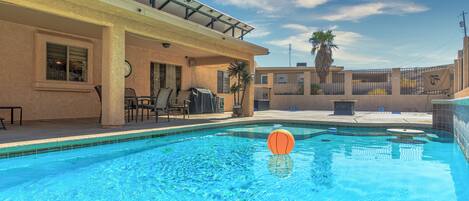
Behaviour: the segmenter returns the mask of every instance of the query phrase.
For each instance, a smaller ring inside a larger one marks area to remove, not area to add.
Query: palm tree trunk
[[[240,88],[238,88],[237,95],[238,93],[237,98],[237,105],[240,105]],[[240,72],[238,75],[237,81],[238,87],[240,85],[241,81]]]
[[[245,85],[243,87],[243,91],[240,105],[241,107],[241,109],[242,111],[245,96],[247,86]]]

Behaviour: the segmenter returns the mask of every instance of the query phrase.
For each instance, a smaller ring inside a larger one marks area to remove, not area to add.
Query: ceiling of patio
[[[131,45],[149,49],[151,49],[159,51],[167,51],[174,55],[191,57],[192,58],[207,57],[220,56],[215,54],[206,52],[196,49],[173,43],[170,43],[170,47],[168,48],[163,48],[163,43],[167,43],[166,41],[154,39],[138,35],[131,33],[127,33],[126,36],[126,45]]]
[[[101,38],[102,27],[97,25],[92,24],[74,20],[42,12],[35,11],[30,9],[19,7],[6,3],[0,1],[0,20],[2,20],[16,23],[48,29],[56,31],[88,37],[95,38]]]

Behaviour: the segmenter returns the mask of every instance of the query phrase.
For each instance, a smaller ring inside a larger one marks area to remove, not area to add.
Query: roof
[[[222,33],[226,35],[241,39],[247,34],[255,29],[254,27],[242,21],[222,12],[211,7],[196,0],[135,0],[141,3],[148,5],[154,8],[171,14],[196,23],[212,29]]]

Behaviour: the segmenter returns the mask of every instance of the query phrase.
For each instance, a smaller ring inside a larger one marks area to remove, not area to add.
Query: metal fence
[[[304,73],[275,73],[274,76],[274,85],[273,87],[275,96],[276,95],[304,95]]]
[[[326,83],[321,83],[318,75],[316,72],[312,72],[311,75],[311,90],[310,94],[313,95],[344,95],[345,93],[344,85],[345,79],[345,73],[343,72],[331,72],[326,79]]]
[[[423,74],[429,72],[437,70],[448,69],[453,69],[446,65],[444,66],[427,67],[411,68],[402,68],[401,70],[400,87],[400,91],[401,95],[444,95],[449,93],[449,90],[426,91],[425,90],[423,78]],[[455,76],[450,76],[451,84]]]
[[[255,95],[254,99],[256,100],[267,101],[271,99],[271,88],[265,87],[256,87],[255,90]]]
[[[371,70],[360,70],[352,71],[352,95],[392,95],[392,69],[373,69]]]

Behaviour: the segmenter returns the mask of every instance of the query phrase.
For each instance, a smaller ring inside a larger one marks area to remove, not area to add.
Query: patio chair
[[[3,129],[6,130],[7,130],[4,124],[4,118],[0,117],[0,122],[2,126]]]
[[[127,114],[128,118],[129,119],[133,120],[134,116],[134,112],[132,111],[136,110],[136,114],[135,116],[137,120],[138,118],[138,109],[139,107],[137,95],[135,89],[131,88],[125,88],[125,94],[124,96],[126,97],[125,102],[125,109],[127,110]]]
[[[102,104],[102,86],[100,85],[96,85],[94,88],[98,96],[100,103]],[[100,112],[99,123],[101,123],[102,119],[102,106],[101,104],[100,107]]]
[[[190,105],[190,99],[192,92],[193,91],[180,91],[175,100],[170,105],[170,110],[176,110],[180,111],[183,115],[183,119],[185,119],[185,118],[186,113],[189,119],[190,111],[189,109]]]
[[[137,109],[138,103],[137,98],[134,99],[136,100],[125,101],[124,109],[127,110],[128,121],[130,118],[130,113],[133,120],[133,111],[131,111],[129,110]],[[97,85],[94,87],[99,99],[100,103],[102,104],[102,87],[101,85]],[[125,96],[130,97],[136,97],[136,95],[136,93],[134,89],[130,88],[126,88],[125,91]],[[99,123],[103,122],[102,121],[102,105],[100,107],[100,112]],[[137,111],[137,115],[135,116],[138,116],[138,110]]]
[[[142,103],[140,104],[142,108],[149,110],[151,110],[155,112],[155,121],[158,122],[159,112],[159,111],[166,112],[168,122],[170,121],[169,104],[169,99],[171,95],[172,91],[173,90],[168,88],[164,88],[159,91],[158,95],[154,101],[149,101],[149,103],[148,104]]]

